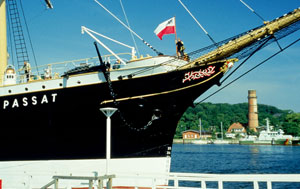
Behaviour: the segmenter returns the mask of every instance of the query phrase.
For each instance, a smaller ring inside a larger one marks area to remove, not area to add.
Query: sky
[[[93,0],[51,0],[55,9],[47,9],[43,0],[22,0],[25,14],[34,50],[38,65],[90,57],[95,57],[96,53],[92,38],[86,34],[81,34],[81,26],[85,26],[95,31],[134,47],[134,43],[129,31],[120,24]],[[247,102],[248,89],[253,89],[257,91],[258,103],[272,105],[282,109],[300,112],[300,42],[293,46],[253,71],[215,95],[209,98],[205,102],[233,104]],[[211,41],[177,0],[121,0],[129,22],[132,29],[155,48],[165,54],[175,55],[175,35],[165,35],[161,41],[153,32],[158,24],[174,16],[176,17],[176,26],[177,36],[184,42],[187,53],[211,45]],[[181,0],[216,42],[220,41],[254,28],[263,24],[262,20],[249,10],[238,0]],[[266,20],[271,20],[291,11],[300,6],[300,0],[243,0]],[[279,50],[276,43],[263,49],[253,57],[227,80],[229,82]],[[126,22],[119,0],[98,0],[124,22]],[[155,53],[135,37],[139,54],[156,56]],[[116,53],[129,52],[127,48],[116,45],[104,39],[100,39]],[[300,33],[299,31],[279,41],[280,45],[284,47],[298,38]],[[220,88],[215,86],[197,99],[201,100]],[[101,54],[110,54],[101,47],[100,48]]]

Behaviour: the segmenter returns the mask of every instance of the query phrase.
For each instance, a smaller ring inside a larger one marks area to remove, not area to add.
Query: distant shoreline
[[[239,140],[229,139],[222,140],[220,139],[209,139],[205,140],[193,139],[173,139],[173,144],[239,144]]]
[[[173,139],[173,144],[195,144],[199,145],[216,144],[240,144],[239,139],[223,139],[225,140],[217,139],[208,139],[204,140],[196,139]],[[242,144],[240,145],[273,145],[269,143],[257,143],[255,144]],[[286,145],[284,146],[300,146],[300,142],[295,143]],[[283,145],[285,144],[273,144],[274,146]]]

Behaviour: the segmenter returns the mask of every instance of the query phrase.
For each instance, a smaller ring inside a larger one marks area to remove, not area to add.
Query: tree
[[[252,135],[259,136],[259,133],[254,131],[255,130],[251,129],[247,128],[247,133],[248,135]]]
[[[181,137],[181,133],[186,129],[191,129],[198,130],[199,126],[199,117],[202,121],[202,130],[208,131],[210,126],[216,125],[220,125],[220,122],[223,122],[223,129],[227,130],[230,125],[236,122],[240,122],[244,127],[248,122],[248,103],[231,104],[223,103],[216,104],[210,103],[202,103],[193,108],[188,108],[181,118],[178,124],[176,131],[176,137]],[[258,104],[258,116],[260,125],[266,125],[265,119],[269,118],[270,122],[275,126],[275,129],[282,128],[284,131],[286,133],[300,136],[299,125],[300,122],[299,117],[300,117],[299,113],[295,113],[290,110],[281,110],[273,106]]]
[[[285,122],[283,124],[283,130],[287,133],[285,134],[290,134],[294,136],[300,136],[300,113],[293,113],[286,115],[285,120]]]

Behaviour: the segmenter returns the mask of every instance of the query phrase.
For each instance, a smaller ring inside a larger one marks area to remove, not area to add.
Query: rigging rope
[[[162,53],[158,51],[152,46],[142,38],[135,32],[125,24],[116,16],[105,7],[98,1],[97,0],[93,0],[99,5],[106,11],[121,24],[127,29],[130,31],[137,37],[145,44],[151,49],[155,52],[158,54],[156,55],[162,55]]]
[[[257,52],[271,39],[270,37],[263,43],[254,51],[240,64],[226,77],[220,82],[222,84],[223,83],[236,71],[247,61]]]
[[[129,28],[131,28],[128,20],[127,15],[124,8],[122,1],[123,0],[120,0],[121,7],[124,15],[125,17],[125,19]],[[136,42],[132,32],[130,31],[131,36],[136,50],[138,54],[139,57],[140,55]]]
[[[198,21],[189,10],[182,2],[181,0],[178,0],[179,2],[183,7],[190,15],[195,21],[204,32],[209,38],[213,43],[213,44],[217,45],[217,44],[205,29]]]
[[[36,59],[35,53],[32,42],[31,37],[29,31],[29,30],[26,19],[23,8],[22,1],[20,0],[20,2],[22,13],[24,18],[24,22],[26,27],[27,32],[29,41],[30,43],[31,48],[34,60],[37,72],[38,76],[39,74],[39,72]]]
[[[258,64],[252,68],[242,74],[238,77],[233,80],[224,86],[208,96],[200,101],[196,103],[193,104],[196,105],[197,105],[203,102],[209,98],[213,96],[222,90],[238,80],[249,73],[255,69],[268,61],[279,54],[293,45],[300,41],[300,38],[298,38],[298,39],[288,45],[284,48],[281,49]]]
[[[283,37],[287,36],[300,29],[300,21],[298,21],[280,30],[273,34],[267,35],[259,39],[258,39],[251,44],[249,46],[245,47],[239,51],[232,54],[227,57],[221,57],[221,59],[228,58],[226,59],[237,58],[240,60],[247,57],[257,50],[258,47],[261,46],[260,50],[261,49],[265,47],[274,42],[276,42],[280,39],[285,38]],[[253,29],[232,37],[211,45],[192,52],[188,53],[188,56],[190,60],[190,62],[192,62],[196,60],[200,57],[210,52],[215,50],[219,47],[221,47],[246,35],[255,30],[259,30],[261,28],[265,27],[265,25],[263,25]],[[149,67],[126,75],[120,76],[120,78],[128,76],[129,77],[131,77],[145,72],[155,68],[169,64],[176,61],[177,59],[175,56],[174,59],[163,62],[152,67]],[[232,46],[228,46],[228,48],[236,48],[234,43],[230,43],[232,44]],[[283,16],[283,17],[287,15],[293,14],[293,11],[289,13]]]
[[[239,1],[243,4],[251,11],[263,21],[263,22],[266,21],[264,18],[257,13],[247,4],[242,0]]]

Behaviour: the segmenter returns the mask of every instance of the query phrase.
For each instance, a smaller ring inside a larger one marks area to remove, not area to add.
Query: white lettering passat
[[[8,108],[18,108],[21,106],[26,107],[29,105],[37,105],[38,103],[43,104],[47,104],[50,102],[54,103],[56,102],[57,94],[58,93],[54,93],[50,95],[44,95],[40,98],[39,98],[36,96],[26,97],[20,98],[16,98],[10,101],[8,100],[3,100],[3,104],[2,109],[4,110]]]

